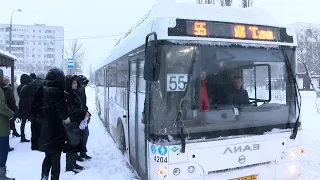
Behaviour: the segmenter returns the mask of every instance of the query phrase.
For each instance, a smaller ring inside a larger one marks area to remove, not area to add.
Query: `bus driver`
[[[232,80],[232,88],[227,91],[227,102],[228,104],[232,104],[235,106],[240,106],[246,104],[250,104],[248,93],[243,87],[243,82],[241,77],[239,76],[234,76]]]

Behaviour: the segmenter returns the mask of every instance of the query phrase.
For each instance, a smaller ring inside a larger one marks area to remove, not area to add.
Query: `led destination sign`
[[[236,39],[251,40],[264,41],[285,42],[292,43],[293,41],[292,36],[288,36],[285,28],[255,25],[221,22],[199,21],[190,20],[177,19],[176,27],[168,29],[168,36],[181,36],[202,37],[215,38]]]

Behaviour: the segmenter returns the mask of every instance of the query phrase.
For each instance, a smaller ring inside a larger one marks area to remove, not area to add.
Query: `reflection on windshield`
[[[288,78],[283,56],[281,50],[260,48],[228,47],[217,46],[219,47],[164,45],[163,50],[160,78],[158,82],[151,82],[151,89],[152,96],[151,105],[151,118],[153,121],[153,127],[151,131],[156,134],[178,134],[176,127],[178,109],[180,102],[182,106],[182,117],[186,131],[192,134],[203,134],[210,133],[216,136],[236,135],[254,133],[262,133],[264,127],[275,126],[278,128],[287,128],[288,123],[294,119],[294,110],[292,94],[292,83]],[[192,58],[194,54],[195,59],[195,63],[192,67]],[[293,50],[290,61],[294,61]],[[251,132],[247,132],[249,128]]]

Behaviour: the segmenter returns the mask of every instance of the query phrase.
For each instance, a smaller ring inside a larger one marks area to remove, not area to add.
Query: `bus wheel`
[[[120,122],[118,126],[118,131],[119,135],[118,138],[119,136],[118,140],[119,146],[120,151],[124,154],[126,150],[125,145],[126,147],[125,136],[124,129],[122,123]]]

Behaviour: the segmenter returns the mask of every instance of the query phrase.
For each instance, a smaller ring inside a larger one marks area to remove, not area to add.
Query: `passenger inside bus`
[[[236,106],[246,105],[250,104],[248,93],[243,87],[243,81],[241,77],[239,76],[234,76],[232,80],[232,88],[230,88],[227,92],[227,103]]]

